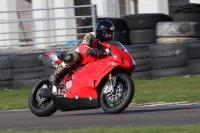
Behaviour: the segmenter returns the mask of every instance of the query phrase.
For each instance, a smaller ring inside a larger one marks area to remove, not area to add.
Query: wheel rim
[[[104,102],[108,107],[113,108],[119,106],[124,100],[126,96],[127,92],[127,86],[126,82],[122,80],[118,80],[115,87],[115,93],[112,93],[104,94]]]
[[[46,86],[47,87],[51,87],[51,84],[48,82],[43,82],[39,85],[38,85],[33,94],[32,99],[32,104],[35,108],[40,109],[42,109],[48,106],[51,102],[52,101],[51,98],[44,98],[41,96],[42,92],[43,87],[42,89],[42,87]]]
[[[46,98],[44,98],[40,95],[42,95],[42,86],[37,92],[36,97],[36,99],[38,102],[42,102],[46,100]],[[45,83],[44,85],[46,85]]]

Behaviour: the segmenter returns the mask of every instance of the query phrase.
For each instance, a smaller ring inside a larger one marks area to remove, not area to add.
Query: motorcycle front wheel
[[[37,116],[40,117],[50,116],[50,115],[54,114],[57,110],[57,109],[54,104],[51,98],[50,97],[48,98],[43,98],[41,95],[42,91],[42,87],[44,86],[50,88],[48,87],[52,87],[51,83],[50,83],[48,78],[42,78],[44,79],[40,79],[32,89],[29,95],[28,102],[29,107],[32,113]]]
[[[101,92],[100,97],[100,103],[102,108],[106,113],[111,114],[116,114],[121,112],[125,110],[128,106],[132,100],[134,95],[134,91],[135,91],[133,80],[127,75],[123,74],[117,76],[116,83],[114,89],[115,91],[111,93],[105,93],[105,92],[104,88]]]

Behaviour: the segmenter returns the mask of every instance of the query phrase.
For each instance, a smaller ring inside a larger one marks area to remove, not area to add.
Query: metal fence
[[[82,29],[87,28],[95,28],[97,21],[96,5],[81,5],[83,6],[62,7],[54,8],[32,9],[21,10],[7,11],[1,11],[0,14],[0,51],[10,51],[23,49],[28,48],[28,50],[33,49],[49,49],[52,47],[56,48],[76,45],[80,40],[83,35],[87,34],[82,32]],[[74,16],[73,13],[75,8],[85,8],[87,7],[91,9],[91,15],[83,16]],[[81,26],[81,20],[85,18],[92,18],[92,26]],[[33,16],[32,18],[20,18],[18,14],[24,12],[32,12]],[[31,23],[31,28],[28,29],[24,28],[19,29],[19,25],[23,26],[27,23]],[[45,13],[47,15],[41,15]],[[71,12],[73,15],[70,15]],[[79,23],[79,25],[76,24]]]

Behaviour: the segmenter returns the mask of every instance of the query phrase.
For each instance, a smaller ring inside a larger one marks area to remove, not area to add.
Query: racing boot
[[[59,66],[49,78],[50,83],[53,85],[57,87],[58,85],[59,87],[59,79],[63,78],[65,76],[66,72],[66,68],[65,68],[61,66]]]

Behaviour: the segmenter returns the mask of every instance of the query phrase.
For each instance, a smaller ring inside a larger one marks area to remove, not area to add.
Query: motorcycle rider
[[[74,51],[63,54],[65,53],[60,54],[60,58],[65,62],[66,66],[59,66],[50,77],[49,79],[50,83],[56,86],[60,85],[58,80],[64,77],[68,69],[69,68],[76,63],[78,63],[82,65],[84,65],[90,62],[94,59],[92,55],[94,55],[101,56],[104,49],[101,44],[101,42],[110,41],[114,38],[115,28],[112,22],[108,20],[104,19],[103,20],[99,20],[96,26],[95,32],[91,32],[86,34],[82,40],[82,42],[76,47]]]

